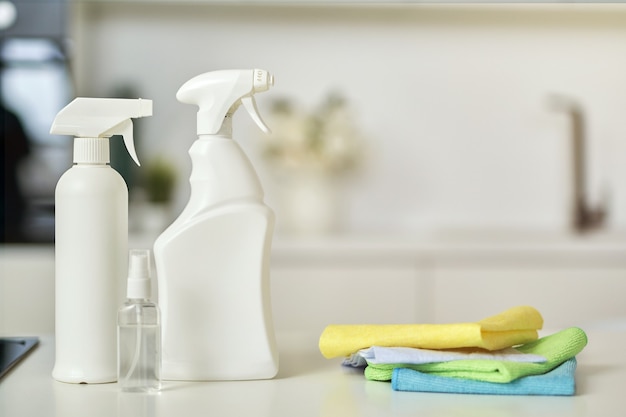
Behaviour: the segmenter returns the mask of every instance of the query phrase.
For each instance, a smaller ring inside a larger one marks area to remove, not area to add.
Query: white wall
[[[346,229],[356,231],[414,231],[445,228],[520,228],[559,229],[567,227],[570,192],[568,125],[564,114],[552,111],[545,102],[549,93],[562,93],[578,99],[587,110],[590,166],[589,180],[592,199],[599,200],[603,185],[610,194],[610,223],[613,228],[626,228],[626,36],[626,6],[618,5],[596,7],[571,5],[431,6],[423,5],[383,7],[242,6],[82,2],[73,3],[74,63],[80,95],[107,95],[119,84],[132,83],[142,97],[154,99],[154,117],[141,122],[148,154],[167,153],[182,167],[178,205],[186,201],[189,166],[186,152],[195,136],[195,110],[174,100],[178,87],[191,76],[214,69],[260,67],[275,73],[277,87],[257,98],[262,113],[274,97],[288,96],[314,107],[331,89],[339,89],[347,96],[363,130],[369,135],[372,158],[368,169],[345,191],[347,203]],[[259,160],[254,125],[241,112],[235,120],[236,134],[260,171],[270,202],[275,198],[275,186]]]

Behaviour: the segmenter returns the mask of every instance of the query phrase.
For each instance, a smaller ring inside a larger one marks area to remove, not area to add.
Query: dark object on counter
[[[30,351],[38,344],[39,340],[37,337],[14,337],[10,338],[0,338],[0,378],[1,378]]]

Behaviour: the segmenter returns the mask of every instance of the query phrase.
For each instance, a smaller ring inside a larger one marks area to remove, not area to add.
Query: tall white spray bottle
[[[197,138],[189,151],[192,163],[190,200],[178,218],[156,241],[154,248],[159,289],[159,302],[162,314],[162,378],[172,380],[244,380],[273,378],[278,370],[278,358],[271,314],[269,279],[269,262],[274,222],[274,213],[263,201],[263,189],[250,161],[232,138],[231,118],[241,103],[261,129],[268,130],[258,114],[253,94],[270,89],[274,78],[266,71],[257,69],[215,71],[200,75],[190,80],[179,89],[176,97],[180,102],[198,105]]]
[[[126,275],[128,260],[128,190],[123,178],[109,164],[109,136],[123,135],[127,149],[135,162],[139,164],[134,147],[131,118],[153,115],[151,100],[77,98],[58,113],[51,128],[51,134],[74,135],[74,165],[59,178],[55,193],[55,362],[52,375],[55,380],[71,383],[103,383],[117,381],[117,310],[123,299],[122,282]]]

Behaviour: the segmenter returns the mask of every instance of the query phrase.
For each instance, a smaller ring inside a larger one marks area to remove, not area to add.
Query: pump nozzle
[[[252,70],[225,70],[209,72],[196,76],[185,83],[178,91],[176,97],[181,103],[192,104],[199,106],[197,125],[197,134],[213,135],[219,132],[226,116],[233,114],[242,103],[259,128],[265,132],[269,132],[269,129],[260,116],[254,98],[255,93],[266,91],[274,84],[274,77],[266,71],[261,69]]]
[[[136,164],[140,165],[134,146],[133,129],[131,118],[137,118],[152,115],[152,101],[143,99],[115,99],[79,97],[72,101],[57,114],[50,131],[51,134],[70,135],[80,138],[108,138],[114,135],[122,135],[126,148]]]
[[[150,251],[146,249],[129,250],[129,264],[127,284],[127,298],[150,298],[151,289],[150,274]]]

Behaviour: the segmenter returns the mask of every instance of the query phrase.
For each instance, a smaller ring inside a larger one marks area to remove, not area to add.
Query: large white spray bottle
[[[51,128],[51,134],[74,135],[74,165],[62,175],[58,182],[55,192],[55,329],[56,356],[52,376],[57,380],[70,383],[103,383],[117,381],[117,310],[124,296],[121,284],[125,278],[128,262],[128,189],[121,175],[109,166],[109,136],[122,135],[128,151],[137,164],[139,164],[134,147],[131,118],[153,115],[151,100],[83,98],[77,98],[58,113]]]
[[[175,222],[159,236],[154,245],[162,320],[162,378],[172,380],[244,380],[273,378],[278,370],[278,358],[271,314],[269,279],[270,250],[274,224],[274,213],[263,201],[263,190],[251,163],[232,137],[231,118],[241,103],[261,129],[268,130],[258,114],[253,94],[268,90],[273,84],[273,78],[266,70],[228,70],[205,73],[190,80],[179,89],[176,97],[180,102],[198,105],[197,138],[189,151],[192,162],[190,201]]]

